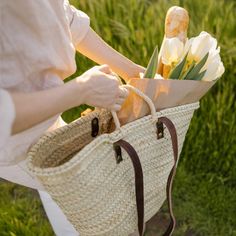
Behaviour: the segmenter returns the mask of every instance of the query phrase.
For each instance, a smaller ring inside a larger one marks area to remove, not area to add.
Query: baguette
[[[186,42],[188,29],[189,23],[189,15],[187,11],[183,8],[177,6],[173,6],[168,10],[165,21],[165,34],[163,42],[166,38],[170,38],[177,37],[184,43]],[[158,68],[157,73],[162,75],[167,80],[171,67],[162,63],[161,58],[159,58]],[[160,55],[162,50],[161,48],[160,53]]]

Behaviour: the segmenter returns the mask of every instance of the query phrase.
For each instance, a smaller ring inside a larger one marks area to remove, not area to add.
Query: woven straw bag
[[[167,197],[171,221],[165,235],[171,235],[175,225],[175,220],[172,212],[171,193],[171,188],[179,154],[181,150],[194,110],[199,107],[199,103],[184,105],[156,112],[154,104],[147,96],[137,89],[129,85],[125,85],[123,86],[135,92],[147,102],[151,110],[151,114],[120,127],[119,121],[116,113],[105,110],[96,110],[72,123],[44,135],[28,152],[28,168],[42,183],[47,191],[61,208],[68,219],[79,232],[81,236],[126,236],[138,229],[140,235],[143,235],[143,224],[156,214]],[[112,119],[115,123],[116,129],[113,133],[108,132]]]

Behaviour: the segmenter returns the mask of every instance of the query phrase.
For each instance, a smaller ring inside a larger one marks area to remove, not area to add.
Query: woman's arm
[[[42,91],[30,93],[21,93],[9,92],[12,98],[15,108],[16,117],[12,129],[12,134],[18,133],[46,120],[51,117],[71,108],[85,103],[92,106],[101,107],[118,111],[128,94],[126,89],[119,87],[119,83],[115,76],[112,75],[108,66],[104,65],[94,67],[86,72],[81,76],[58,87]]]
[[[15,111],[16,117],[12,129],[12,134],[15,134],[19,132],[23,131],[60,113],[72,107],[74,103],[73,99],[75,98],[75,91],[74,87],[71,83],[67,83],[63,85],[55,88],[42,91],[27,93],[9,92],[12,98],[15,107]],[[83,100],[82,96],[78,95],[82,92],[78,90],[76,98],[77,98],[78,104],[82,104]]]
[[[76,49],[81,53],[94,61],[99,64],[105,64],[109,65],[112,70],[119,75],[124,79],[127,81],[130,78],[134,77],[138,77],[140,72],[144,72],[145,69],[143,67],[136,64],[119,53],[111,47],[100,37],[90,28],[88,32],[81,42],[80,41],[78,45],[76,45]]]

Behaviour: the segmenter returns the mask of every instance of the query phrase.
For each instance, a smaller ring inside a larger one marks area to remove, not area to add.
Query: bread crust
[[[189,23],[189,16],[188,12],[184,8],[176,6],[174,6],[170,8],[167,13],[165,23],[165,36],[168,38],[177,37],[183,42],[185,42],[187,38],[187,34]]]
[[[167,12],[165,22],[165,35],[163,40],[164,42],[165,38],[170,38],[177,37],[184,43],[186,42],[189,24],[189,16],[188,11],[181,7],[176,6],[172,6]],[[162,75],[165,79],[167,79],[171,69],[171,67],[162,63],[161,58],[160,57],[159,61],[157,73]]]

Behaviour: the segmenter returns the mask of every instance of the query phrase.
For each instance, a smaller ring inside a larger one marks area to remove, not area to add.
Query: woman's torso
[[[69,27],[69,20],[66,14],[64,1],[52,0],[43,0],[39,1],[25,0],[12,1],[6,0],[1,0],[0,6],[1,8],[1,17],[0,36],[1,34],[0,55],[1,59],[0,68],[1,75],[0,82],[0,88],[8,89],[9,91],[32,92],[47,89],[53,87],[62,85],[65,78],[74,73],[76,67],[74,57],[75,53],[75,49],[72,43],[71,34]],[[28,174],[25,163],[26,153],[28,149],[44,132],[52,130],[63,124],[62,120],[58,119],[60,114],[25,131],[10,137],[5,147],[0,151],[0,155],[3,155],[10,159],[14,160],[14,166],[4,167],[0,167],[0,177],[4,178],[17,183],[36,188],[40,187],[35,179]]]

